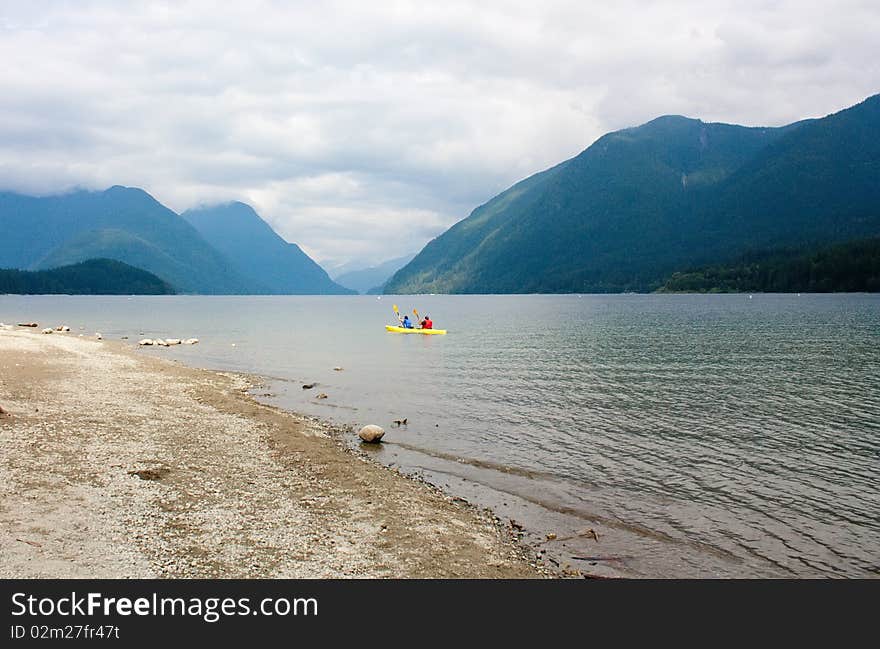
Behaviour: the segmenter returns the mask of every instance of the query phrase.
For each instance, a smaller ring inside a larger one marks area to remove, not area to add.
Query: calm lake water
[[[401,467],[525,525],[528,540],[539,544],[551,531],[557,538],[542,545],[556,562],[601,574],[656,577],[753,577],[878,576],[880,562],[880,295],[763,295],[479,296],[157,297],[0,296],[0,322],[35,320],[44,325],[64,324],[106,337],[200,337],[199,346],[141,350],[197,366],[254,372],[272,378],[261,400],[354,427],[373,422],[386,427],[386,444],[372,451],[378,461]],[[447,336],[386,334],[383,325],[393,321],[392,305],[429,314]],[[391,425],[405,416],[405,428]]]

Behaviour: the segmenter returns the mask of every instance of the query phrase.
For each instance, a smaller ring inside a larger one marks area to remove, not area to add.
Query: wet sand
[[[256,403],[247,393],[251,382],[246,376],[187,368],[172,361],[144,356],[131,344],[93,340],[67,333],[44,334],[19,328],[0,330],[0,409],[0,479],[0,578],[528,578],[548,575],[511,530],[485,512],[380,465],[345,447],[321,422]]]

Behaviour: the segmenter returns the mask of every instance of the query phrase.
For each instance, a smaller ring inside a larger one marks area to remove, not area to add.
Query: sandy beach
[[[198,370],[139,354],[133,344],[102,341],[57,332],[49,335],[19,328],[0,332],[0,418],[0,576],[7,578],[527,578],[546,574],[516,542],[510,531],[484,512],[345,449],[318,421],[258,404],[247,394],[250,379],[239,375]]]

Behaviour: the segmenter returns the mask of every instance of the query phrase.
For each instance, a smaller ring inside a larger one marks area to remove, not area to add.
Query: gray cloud
[[[880,30],[880,7],[874,2],[649,2],[591,3],[564,1],[520,5],[508,2],[370,3],[347,1],[324,3],[259,2],[219,9],[214,2],[130,3],[85,1],[0,3],[0,187],[39,194],[123,184],[143,187],[174,209],[233,199],[250,202],[284,236],[327,263],[361,256],[372,263],[414,250],[509,184],[578,153],[603,133],[671,113],[737,123],[777,125],[838,110],[880,90],[875,40]]]

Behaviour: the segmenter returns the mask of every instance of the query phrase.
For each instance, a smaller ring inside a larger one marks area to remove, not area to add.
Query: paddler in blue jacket
[[[408,315],[404,315],[402,323],[402,327],[407,328],[413,328],[413,324],[411,322],[408,317]]]

